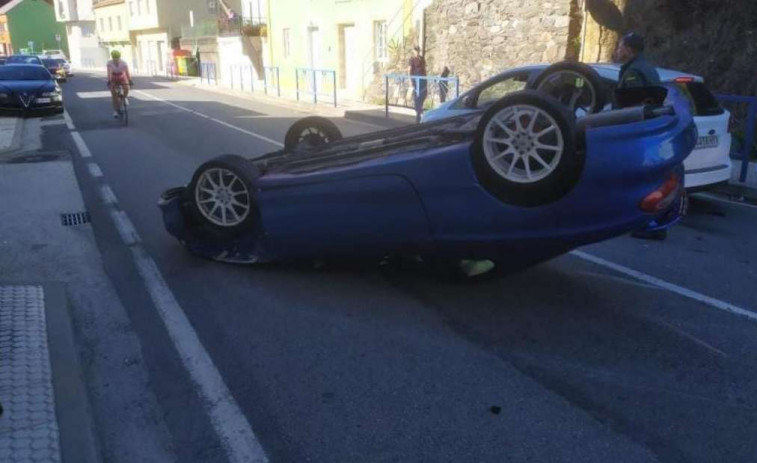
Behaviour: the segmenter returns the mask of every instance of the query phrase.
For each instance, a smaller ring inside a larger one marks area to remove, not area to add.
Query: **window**
[[[0,23],[0,33],[2,33],[6,32],[6,24],[4,23]]]
[[[136,0],[137,11],[137,15],[140,15],[141,17],[141,6],[142,0]]]
[[[109,31],[113,32],[113,24],[112,17],[109,17],[108,19],[109,27]]]
[[[82,24],[81,29],[81,33],[82,37],[91,37],[95,34],[94,33],[93,27],[89,24]]]
[[[290,40],[290,30],[289,28],[285,28],[284,30],[283,28],[283,50],[284,58],[289,58],[291,49]]]
[[[379,61],[385,60],[388,58],[387,45],[387,25],[386,21],[375,21],[374,24],[374,35],[375,55],[375,59]]]
[[[528,80],[529,74],[527,73],[520,73],[513,75],[509,75],[495,82],[491,83],[487,87],[480,91],[478,98],[478,107],[481,108],[486,106],[513,92],[519,91],[524,89]]]
[[[122,31],[122,21],[121,16],[118,16],[117,18],[117,22],[118,30],[121,31]]]
[[[102,33],[105,29],[104,24],[104,18],[100,18],[100,26],[99,28]]]
[[[146,0],[145,2],[145,6],[146,14],[150,14],[150,0]]]
[[[129,3],[129,10],[130,16],[134,16],[135,15],[134,6],[134,0],[130,0]]]

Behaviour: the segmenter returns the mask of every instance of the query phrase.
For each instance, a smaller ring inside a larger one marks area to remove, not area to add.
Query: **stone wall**
[[[461,88],[465,89],[509,67],[527,64],[558,61],[565,58],[568,45],[569,27],[571,23],[571,0],[538,1],[534,0],[435,0],[426,11],[425,51],[429,75],[438,75],[446,64],[461,81]]]

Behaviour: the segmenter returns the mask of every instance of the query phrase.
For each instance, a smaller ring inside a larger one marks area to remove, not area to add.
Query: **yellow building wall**
[[[345,95],[345,87],[349,87],[348,96],[360,97],[373,78],[376,62],[374,36],[374,23],[386,20],[388,41],[403,39],[412,24],[413,0],[346,0],[342,1],[328,0],[274,0],[269,2],[269,21],[268,36],[270,65],[279,67],[281,86],[284,91],[295,91],[295,69],[299,67],[310,68],[310,30],[317,28],[321,37],[315,51],[319,59],[314,64],[317,68],[337,71],[338,94]],[[354,50],[357,63],[357,71],[352,70],[351,75],[359,75],[358,82],[345,81],[345,46],[342,30],[344,26],[353,26]],[[284,56],[284,29],[289,29],[290,43],[290,55]],[[323,86],[328,90],[332,86],[324,81]]]

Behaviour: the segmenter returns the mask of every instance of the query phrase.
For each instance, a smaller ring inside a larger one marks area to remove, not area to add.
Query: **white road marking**
[[[613,281],[632,286],[641,287],[648,289],[661,290],[660,287],[639,281],[638,280],[625,277],[622,277],[595,272],[585,271],[581,271],[577,274],[587,275],[596,278],[604,279]]]
[[[65,120],[49,120],[47,121],[42,121],[40,122],[40,126],[44,127],[58,125],[62,125],[66,123]]]
[[[695,300],[711,307],[738,315],[757,321],[757,313],[745,309],[729,303],[697,292],[621,265],[606,260],[584,252],[583,251],[574,250],[570,254],[590,262],[661,288],[684,297]]]
[[[195,114],[199,116],[210,120],[224,126],[261,140],[265,141],[278,147],[283,147],[283,144],[270,138],[264,136],[244,129],[218,119],[207,116],[196,111],[175,104],[168,101],[141,91],[136,90],[133,92],[145,95],[153,99],[153,100],[161,102],[170,106],[175,107],[187,112]]]
[[[104,90],[102,91],[78,92],[76,94],[77,97],[81,99],[87,99],[106,98],[110,98],[112,93],[108,90]]]
[[[77,131],[71,131],[71,135],[75,143],[80,154],[84,158],[91,158],[92,154],[81,136]]]
[[[741,206],[752,209],[757,209],[757,205],[754,205],[749,203],[741,202],[719,197],[711,194],[703,193],[697,194],[692,196],[694,197],[699,196],[707,199],[722,203],[734,205]]]
[[[64,111],[64,119],[68,128],[71,132],[75,130],[75,126],[68,112],[69,111]]]
[[[239,407],[208,354],[153,260],[141,246],[133,246],[131,250],[139,272],[179,354],[192,379],[198,387],[214,428],[217,433],[230,461],[237,463],[257,462],[262,463],[268,461],[263,449],[253,432],[249,423]]]
[[[87,167],[92,177],[99,178],[103,177],[103,173],[102,171],[96,163],[92,162],[87,164]]]
[[[111,189],[107,184],[103,184],[100,188],[100,196],[104,203],[110,205],[114,205],[118,202],[116,197],[114,193]]]
[[[141,239],[131,221],[125,212],[114,209],[111,209],[110,214],[116,228],[124,243],[128,246],[132,246],[141,242]]]
[[[122,240],[130,249],[138,271],[164,325],[191,379],[197,388],[206,412],[224,450],[229,460],[234,463],[267,463],[268,459],[250,425],[203,345],[152,258],[140,244],[141,240],[133,224],[124,211],[117,210],[111,206],[110,215]],[[100,189],[100,195],[103,202],[117,203],[117,198],[108,186]],[[90,172],[94,166],[99,172],[99,167],[93,163],[89,163]],[[81,144],[89,152],[82,139]]]

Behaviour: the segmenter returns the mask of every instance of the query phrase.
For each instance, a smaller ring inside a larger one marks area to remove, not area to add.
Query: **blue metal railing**
[[[336,71],[323,69],[301,68],[296,68],[296,90],[297,100],[300,101],[300,94],[308,95],[312,95],[314,104],[318,104],[318,96],[326,97],[333,101],[334,108],[337,106],[337,94]]]
[[[400,74],[385,74],[385,113],[388,118],[390,106],[415,109],[415,102],[411,99],[409,104],[406,96],[411,88],[421,88],[421,82],[425,82],[426,86],[426,98],[431,97],[430,101],[432,106],[436,105],[436,97],[439,97],[439,102],[443,102],[449,98],[451,99],[459,97],[460,89],[458,77],[415,76]],[[393,103],[390,94],[391,84],[396,84],[396,96]],[[450,87],[454,88],[454,95],[450,95]],[[416,98],[414,92],[412,98]]]
[[[254,92],[254,86],[255,76],[254,67],[251,65],[229,65],[229,79],[231,88],[239,87],[240,90]]]
[[[201,63],[200,72],[200,78],[201,82],[206,81],[210,86],[211,78],[213,82],[216,86],[218,84],[216,67],[216,63]]]
[[[279,67],[264,67],[264,91],[267,96],[269,89],[275,89],[278,97],[281,97],[280,80]]]
[[[757,120],[757,97],[752,97],[729,95],[716,95],[721,103],[747,104],[746,119],[744,129],[744,135],[743,142],[739,148],[741,152],[734,153],[736,158],[742,159],[741,170],[739,180],[742,183],[746,181],[748,172],[748,165],[754,144],[754,139],[755,123]]]

